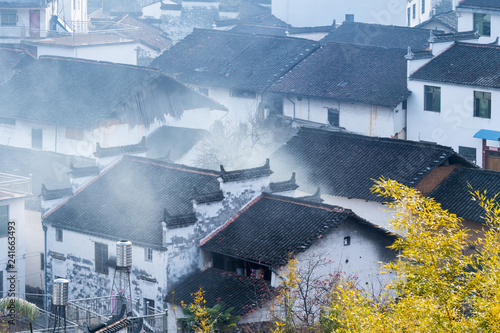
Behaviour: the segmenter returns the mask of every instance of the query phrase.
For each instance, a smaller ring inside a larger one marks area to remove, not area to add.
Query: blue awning
[[[490,140],[497,141],[500,139],[500,131],[496,131],[492,130],[481,129],[472,137],[477,138]]]

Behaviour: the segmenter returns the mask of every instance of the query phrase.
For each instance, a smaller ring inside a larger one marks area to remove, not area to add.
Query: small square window
[[[441,89],[440,87],[430,86],[424,86],[424,110],[429,111],[440,112],[441,93]]]
[[[153,261],[153,249],[151,248],[145,248],[145,260],[148,261]]]
[[[461,146],[459,146],[459,154],[463,156],[473,163],[476,163],[476,148]]]
[[[63,242],[63,230],[59,228],[56,228],[56,241],[59,242]]]
[[[345,238],[344,236],[344,240],[343,242],[344,246],[349,246],[351,241],[351,240],[350,236],[346,236]]]
[[[474,116],[476,117],[487,118],[491,118],[491,93],[487,92],[474,91]]]

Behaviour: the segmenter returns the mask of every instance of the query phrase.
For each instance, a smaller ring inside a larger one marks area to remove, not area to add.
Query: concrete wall
[[[471,147],[476,149],[476,164],[481,165],[482,157],[482,140],[473,138],[474,134],[481,129],[498,130],[500,126],[500,115],[496,111],[500,105],[500,91],[483,87],[461,86],[457,85],[410,80],[408,88],[413,92],[408,101],[408,139],[416,141],[420,140],[434,142],[443,145],[452,147],[455,151],[459,152],[459,146]],[[474,117],[474,91],[491,92],[491,119]],[[424,85],[436,86],[441,87],[441,112],[424,111]],[[499,141],[487,141],[488,146],[500,147]]]
[[[49,55],[101,61],[105,61],[133,65],[137,65],[137,49],[140,45],[137,41],[117,44],[97,45],[74,46],[72,47],[52,45],[41,45],[37,46],[38,52],[38,56]]]
[[[63,242],[56,241],[56,228],[48,225],[47,236],[47,265],[46,276],[48,287],[48,294],[52,294],[52,285],[55,277],[62,277],[70,280],[69,291],[69,298],[74,299],[105,296],[110,295],[115,269],[110,267],[107,275],[95,272],[95,257],[94,253],[95,243],[108,244],[108,257],[116,257],[116,243],[119,239],[113,240],[84,234],[63,229]],[[153,258],[151,262],[145,260],[145,246],[133,245],[132,253],[133,253],[131,277],[132,299],[141,299],[146,298],[154,300],[156,308],[163,309],[163,298],[166,294],[167,282],[166,277],[167,255],[165,251],[153,246]],[[64,255],[64,260],[54,258],[50,253],[56,253]],[[152,282],[141,279],[141,275],[157,280]]]
[[[404,130],[406,121],[405,116],[406,114],[400,105],[395,109],[387,107],[378,106],[363,104],[348,103],[331,100],[292,96],[290,100],[287,98],[283,98],[283,115],[295,119],[309,121],[315,123],[328,125],[328,108],[339,109],[339,125],[349,131],[370,136],[391,137]]]
[[[0,200],[0,206],[9,205],[9,221],[14,222],[15,232],[15,240],[13,245],[12,240],[8,238],[13,236],[9,235],[0,238],[0,267],[3,277],[3,296],[14,296],[24,298],[25,294],[26,268],[26,219],[24,205],[24,197],[19,198],[7,199]],[[15,260],[15,265],[14,269],[8,271],[6,267],[10,262],[7,260]],[[9,246],[14,246],[13,253],[9,255]],[[6,280],[12,276],[12,280]],[[13,284],[11,288],[11,281]]]
[[[339,23],[345,21],[345,14],[354,14],[355,21],[391,25],[406,25],[406,18],[405,13],[406,7],[404,1],[396,0],[374,0],[370,1],[360,0],[354,0],[349,2],[338,0],[317,0],[313,2],[298,0],[272,0],[272,13],[278,18],[296,27],[319,26],[331,25],[334,19]]]

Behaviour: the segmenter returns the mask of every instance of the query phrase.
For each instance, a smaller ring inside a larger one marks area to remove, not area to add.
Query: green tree
[[[331,305],[324,310],[323,323],[327,331],[342,332],[500,332],[500,326],[500,233],[500,207],[495,197],[489,199],[485,193],[471,192],[473,197],[485,210],[485,227],[480,238],[476,241],[471,241],[471,232],[464,227],[460,218],[444,210],[433,199],[422,197],[418,191],[391,180],[382,179],[375,182],[372,191],[391,200],[387,205],[397,212],[391,225],[403,235],[391,247],[399,252],[399,260],[385,265],[385,272],[395,273],[397,277],[387,288],[388,297],[386,302],[378,303],[369,298],[363,291],[347,283],[337,284],[331,293]],[[464,250],[472,247],[478,249],[474,255],[467,255]]]

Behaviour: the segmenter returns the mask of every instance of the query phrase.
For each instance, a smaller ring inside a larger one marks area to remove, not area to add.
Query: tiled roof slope
[[[500,2],[496,0],[462,0],[459,4],[458,8],[463,7],[468,7],[486,9],[491,9],[500,10]]]
[[[331,32],[321,40],[322,45],[328,42],[339,42],[352,43],[360,45],[377,46],[391,48],[397,48],[407,50],[408,47],[415,51],[424,50],[430,46],[428,41],[430,30],[416,28],[397,26],[392,26],[376,24],[356,22],[344,22],[341,26]]]
[[[220,108],[218,104],[197,93],[157,70],[142,67],[77,59],[54,57],[44,57],[32,62],[0,88],[0,116],[6,116],[21,119],[57,124],[79,128],[92,128],[105,119],[125,117],[132,124],[139,122],[151,122],[153,117],[163,117],[163,113],[169,113],[178,117],[183,108],[205,105],[211,107]],[[165,109],[156,108],[152,111],[145,106],[141,110],[142,102],[137,107],[138,111],[134,114],[130,112],[123,112],[123,104],[128,103],[130,99],[147,86],[156,84],[165,87],[166,94],[170,99],[171,105],[165,105]]]
[[[161,69],[168,74],[185,83],[207,86],[213,86],[248,90],[259,92],[271,84],[316,48],[317,42],[303,39],[269,36],[257,36],[223,31],[195,29],[192,33],[166,51],[152,62],[151,66]]]
[[[156,51],[160,52],[168,48],[172,44],[172,40],[161,30],[132,17],[128,14],[115,19],[116,22],[124,25],[129,28],[121,33],[130,38],[134,39],[139,40],[144,44]]]
[[[389,235],[385,230],[376,227],[356,216],[352,211],[336,206],[322,204],[300,199],[281,196],[264,193],[253,201],[217,231],[202,241],[201,246],[206,250],[260,263],[264,265],[275,266],[285,265],[291,253],[297,254],[306,250],[323,235],[329,232],[345,221],[355,219],[361,223],[370,225],[379,232]]]
[[[227,307],[234,307],[232,315],[244,316],[257,309],[263,305],[270,297],[273,289],[267,285],[263,279],[257,279],[213,268],[210,268],[203,271],[194,273],[185,278],[171,289],[169,295],[172,295],[173,299],[167,296],[166,301],[170,302],[190,304],[194,301],[193,295],[201,288],[204,290],[205,307],[211,307],[223,301]]]
[[[454,163],[459,162],[466,166],[474,166],[464,158],[454,152],[451,148],[438,145],[402,140],[371,137],[347,133],[315,129],[302,128],[297,134],[271,156],[274,174],[279,179],[286,177],[290,172],[295,171],[299,180],[300,188],[307,192],[314,193],[319,185],[323,194],[377,201],[385,200],[373,194],[369,190],[373,185],[373,180],[382,176],[396,180],[408,186],[415,186],[433,169],[449,160]]]
[[[44,184],[50,189],[57,189],[66,188],[71,186],[70,179],[68,172],[71,170],[69,165],[73,162],[76,166],[83,167],[95,165],[95,160],[88,158],[65,155],[52,152],[13,147],[0,145],[0,172],[27,177],[32,176],[32,186],[33,196],[26,198],[25,207],[30,210],[37,211],[41,211],[39,194],[41,194],[42,184]]]
[[[5,45],[0,47],[0,86],[9,79],[18,71],[30,63],[34,61],[35,57],[33,54],[23,47]]]
[[[407,78],[406,73],[407,61],[405,57],[407,50],[391,49],[342,43],[329,43],[324,45],[286,74],[270,87],[269,91],[333,99],[344,101],[395,107],[409,96],[410,92],[407,88]]]
[[[212,171],[193,168],[144,158],[125,156],[120,162],[104,173],[86,187],[77,193],[64,204],[44,218],[46,222],[68,229],[120,239],[128,239],[134,242],[162,246],[162,230],[161,223],[164,218],[164,208],[171,217],[192,214],[192,205],[193,191],[195,186],[200,193],[212,193],[219,190],[218,173]]]
[[[481,217],[485,215],[483,210],[476,201],[471,200],[472,196],[468,184],[470,184],[475,191],[487,191],[487,196],[491,198],[496,194],[500,192],[500,172],[480,169],[459,168],[453,171],[450,176],[445,179],[429,196],[434,198],[437,202],[441,203],[442,207],[446,209],[460,217],[471,220],[478,221],[483,221]]]
[[[440,13],[433,16],[428,20],[423,22],[415,27],[419,28],[428,24],[432,22],[437,22],[442,24],[446,26],[452,30],[452,31],[456,32],[458,28],[458,17],[455,11],[449,11],[441,13]]]
[[[466,85],[496,88],[500,88],[500,46],[465,43],[455,43],[453,46],[433,59],[410,76],[411,79]]]

